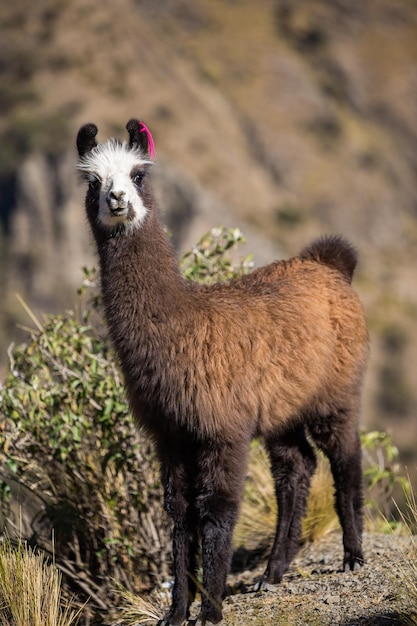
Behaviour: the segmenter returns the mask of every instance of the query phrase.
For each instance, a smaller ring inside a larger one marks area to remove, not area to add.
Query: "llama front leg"
[[[275,488],[278,507],[278,520],[275,538],[265,573],[255,587],[256,590],[266,588],[270,584],[275,584],[280,582],[300,546],[301,530],[301,524],[306,508],[311,479],[316,466],[316,460],[314,452],[305,436],[303,427],[293,429],[279,437],[272,437],[266,442],[271,462],[271,468],[275,484]]]
[[[189,617],[189,607],[194,598],[196,589],[195,580],[195,574],[197,566],[198,540],[198,526],[195,518],[193,504],[188,501],[188,494],[190,490],[188,475],[183,465],[179,464],[165,469],[164,475],[165,491],[165,508],[174,522],[173,535],[173,560],[174,580],[171,607],[165,617],[159,622],[160,626],[180,626]]]
[[[201,593],[201,613],[195,625],[207,626],[219,623],[222,619],[222,603],[225,593],[227,575],[229,571],[232,554],[232,535],[238,516],[246,470],[249,442],[245,441],[219,445],[209,442],[204,446],[200,461],[200,473],[198,486],[197,509],[199,517],[202,546],[203,581]]]
[[[193,532],[190,537],[190,529],[186,527],[181,523],[176,522],[174,525],[173,538],[174,583],[172,594],[171,608],[166,615],[160,622],[160,626],[181,626],[185,620],[189,617],[189,607],[194,598],[196,589],[195,581],[188,575],[191,570],[194,574],[195,566],[195,555],[198,549],[196,537]]]
[[[203,572],[203,583],[201,593],[201,614],[196,623],[204,625],[219,623],[222,619],[222,604],[225,593],[227,575],[229,570],[232,553],[232,536],[238,513],[238,504],[224,504],[220,507],[215,506],[213,510],[214,515],[222,519],[207,519],[202,526],[202,550]]]

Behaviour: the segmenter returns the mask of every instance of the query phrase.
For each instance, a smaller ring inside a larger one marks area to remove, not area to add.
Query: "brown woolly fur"
[[[350,284],[356,263],[356,251],[340,237],[326,237],[308,246],[298,257],[269,265],[228,283],[206,286],[184,281],[158,214],[147,174],[150,164],[145,134],[138,135],[138,120],[128,122],[130,142],[95,144],[96,126],[89,124],[78,131],[79,167],[89,184],[85,207],[99,254],[104,307],[109,330],[120,360],[130,405],[137,421],[154,438],[160,461],[166,508],[173,519],[174,584],[171,610],[161,622],[163,626],[180,626],[188,617],[190,603],[195,594],[200,546],[203,569],[201,614],[196,624],[217,624],[222,618],[221,607],[231,553],[231,542],[244,483],[250,440],[255,436],[263,436],[270,459],[279,511],[276,535],[266,572],[257,585],[264,589],[281,580],[299,547],[302,519],[316,459],[311,440],[328,456],[335,484],[336,506],[343,530],[344,569],[356,569],[364,563],[361,544],[363,500],[360,446],[358,432],[361,385],[368,354],[368,337],[363,309]]]

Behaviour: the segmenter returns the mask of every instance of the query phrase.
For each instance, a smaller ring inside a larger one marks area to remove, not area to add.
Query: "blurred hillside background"
[[[16,297],[17,292],[38,316],[73,306],[83,267],[96,264],[83,210],[83,188],[76,175],[75,135],[80,125],[91,120],[99,126],[100,139],[115,134],[124,137],[126,120],[135,116],[144,119],[154,134],[158,161],[155,176],[164,216],[180,253],[189,247],[207,230],[220,224],[239,227],[244,233],[256,265],[294,254],[312,238],[324,233],[341,233],[359,249],[360,263],[354,283],[366,307],[371,331],[372,353],[364,400],[363,427],[390,431],[401,452],[401,460],[413,472],[417,463],[417,8],[416,0],[120,0],[36,0],[15,0],[0,7],[0,371],[7,371],[7,346],[24,338],[19,326],[32,324]]]

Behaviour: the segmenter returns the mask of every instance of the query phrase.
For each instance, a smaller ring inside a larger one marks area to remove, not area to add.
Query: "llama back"
[[[315,261],[296,259],[275,265],[275,280],[270,279],[274,272],[274,264],[268,268],[268,278],[246,279],[213,286],[193,286],[186,306],[176,316],[172,315],[165,329],[167,342],[159,347],[160,374],[165,382],[163,395],[159,392],[156,397],[163,403],[162,412],[172,416],[172,423],[180,424],[191,432],[196,429],[210,436],[236,437],[244,429],[265,434],[290,421],[295,414],[302,414],[309,406],[312,412],[332,403],[335,395],[340,395],[342,388],[349,395],[352,391],[352,384],[359,386],[367,356],[367,335],[363,310],[357,295],[339,272]],[[154,385],[146,383],[145,388],[151,390]]]

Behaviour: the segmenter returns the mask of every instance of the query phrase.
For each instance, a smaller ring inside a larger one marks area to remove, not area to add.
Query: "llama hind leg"
[[[343,566],[344,571],[360,569],[364,562],[362,547],[363,515],[363,505],[364,501],[363,492],[362,459],[360,440],[356,425],[356,418],[346,410],[341,413],[343,420],[336,413],[329,421],[332,425],[332,433],[313,425],[309,427],[313,439],[329,459],[335,485],[335,499],[336,509],[342,526],[344,551]]]
[[[300,546],[302,517],[305,513],[310,484],[316,465],[315,453],[305,437],[304,428],[300,426],[289,431],[279,437],[269,438],[266,443],[270,458],[275,487],[278,506],[278,519],[275,539],[266,570],[262,578],[256,585],[255,589],[267,588],[269,584],[275,584],[280,582]]]

